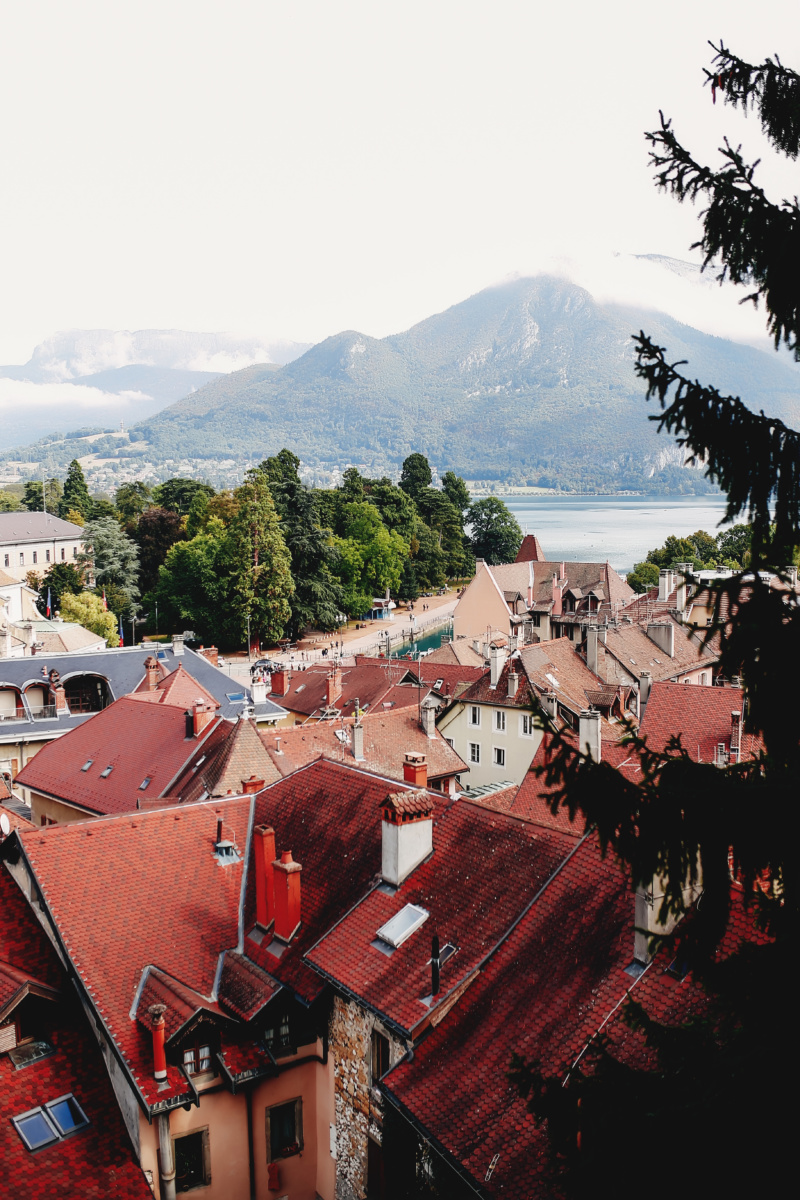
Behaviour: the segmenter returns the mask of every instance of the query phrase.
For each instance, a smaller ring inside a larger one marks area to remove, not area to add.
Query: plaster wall
[[[15,579],[25,583],[27,572],[36,570],[43,574],[51,564],[58,562],[74,563],[81,549],[79,537],[58,537],[38,542],[10,542],[0,545],[0,569]],[[63,559],[61,553],[62,547],[65,553]]]
[[[469,766],[469,775],[462,779],[464,786],[470,788],[484,784],[505,781],[521,783],[541,742],[542,730],[533,725],[531,734],[523,734],[523,712],[518,709],[479,705],[481,720],[480,727],[468,724],[472,705],[457,705],[439,724],[439,731],[453,742],[453,747]],[[496,711],[505,712],[506,728],[504,732],[495,729],[495,715]],[[495,747],[505,750],[505,764],[497,767],[493,760]],[[480,763],[471,762],[470,744],[480,745]],[[526,709],[525,715],[530,716]]]
[[[498,630],[509,636],[511,629],[508,607],[485,566],[481,566],[475,576],[458,602],[454,611],[454,640],[460,637],[475,638],[484,638],[488,627]]]

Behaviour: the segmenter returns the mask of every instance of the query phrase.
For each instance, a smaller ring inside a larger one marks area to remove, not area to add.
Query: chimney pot
[[[164,1015],[167,1007],[163,1004],[155,1004],[148,1007],[148,1012],[152,1019],[152,1034],[154,1069],[154,1076],[157,1081],[164,1081],[167,1077],[167,1068],[165,1050],[165,1024]]]
[[[259,926],[265,930],[274,921],[275,913],[274,879],[273,862],[275,858],[275,833],[273,828],[268,826],[255,826],[254,832],[255,879],[256,887],[256,919]]]
[[[256,777],[255,775],[251,775],[248,779],[242,781],[242,794],[246,795],[256,793],[262,790],[265,786],[265,780]]]
[[[271,690],[273,695],[284,696],[288,693],[290,685],[291,679],[288,669],[285,668],[271,673]]]
[[[405,755],[403,767],[405,782],[416,788],[427,788],[427,764],[425,754],[417,752],[410,752]]]
[[[388,883],[397,886],[433,851],[432,836],[434,802],[425,790],[415,790],[390,794],[382,804],[382,877]]]

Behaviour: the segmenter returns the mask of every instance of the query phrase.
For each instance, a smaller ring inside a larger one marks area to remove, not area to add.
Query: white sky
[[[711,156],[726,131],[758,155],[764,148],[755,120],[744,122],[700,87],[712,37],[754,61],[776,50],[789,65],[800,64],[800,25],[796,0],[672,0],[668,3],[471,0],[135,0],[33,0],[5,5],[0,23],[0,363],[24,362],[37,342],[58,328],[229,330],[315,341],[346,327],[377,336],[397,331],[511,273],[531,271],[553,255],[595,259],[611,251],[660,253],[686,258],[697,228],[694,212],[654,191],[642,130],[655,128],[661,106],[696,154]],[[780,196],[799,189],[785,166],[763,174]]]

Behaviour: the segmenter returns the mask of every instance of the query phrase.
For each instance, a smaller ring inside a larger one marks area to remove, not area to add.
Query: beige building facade
[[[0,513],[0,569],[18,581],[24,581],[29,571],[34,571],[43,574],[55,563],[74,563],[81,552],[83,531],[81,527],[46,512],[22,512]]]

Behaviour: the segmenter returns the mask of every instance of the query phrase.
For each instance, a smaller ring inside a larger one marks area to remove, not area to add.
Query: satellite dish
[[[5,812],[0,815],[0,830],[4,836],[8,836],[11,831],[11,824],[8,816]]]

